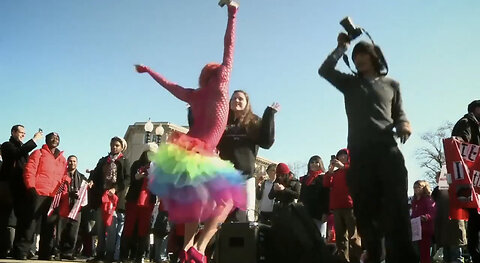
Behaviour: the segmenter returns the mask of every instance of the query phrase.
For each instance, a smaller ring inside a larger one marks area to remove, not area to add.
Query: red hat
[[[290,170],[287,164],[283,163],[279,163],[276,168],[276,173],[279,174],[289,174],[290,172]]]

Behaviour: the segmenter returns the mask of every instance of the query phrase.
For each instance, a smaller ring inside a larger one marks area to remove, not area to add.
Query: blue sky
[[[196,87],[201,68],[208,62],[221,60],[223,49],[222,43],[226,22],[226,10],[218,7],[216,1],[160,0],[133,1],[129,0],[80,1],[22,0],[0,0],[0,82],[2,111],[0,141],[8,140],[10,127],[20,122],[26,126],[28,139],[40,126],[45,132],[56,131],[61,135],[61,150],[79,156],[79,169],[93,168],[99,158],[107,153],[111,136],[123,135],[130,124],[150,118],[154,121],[167,121],[181,125],[186,124],[185,104],[177,100],[147,76],[133,72],[133,64],[142,63],[150,66],[171,80],[187,87]],[[230,89],[244,89],[249,93],[254,111],[261,116],[265,107],[277,100],[283,107],[276,117],[276,144],[268,151],[261,151],[260,155],[275,161],[291,163],[305,163],[311,155],[318,154],[326,160],[339,149],[345,147],[347,126],[342,95],[317,74],[318,67],[336,44],[336,37],[341,28],[338,21],[348,14],[355,23],[367,29],[384,51],[390,66],[390,76],[400,81],[405,109],[414,129],[411,139],[402,147],[410,174],[410,184],[423,175],[414,156],[415,149],[421,146],[420,135],[448,121],[454,122],[465,113],[467,104],[474,99],[479,99],[478,68],[480,56],[476,45],[480,42],[479,25],[480,2],[475,0],[457,1],[387,1],[255,0],[242,0],[238,16],[236,51]],[[341,63],[338,68],[348,71]]]

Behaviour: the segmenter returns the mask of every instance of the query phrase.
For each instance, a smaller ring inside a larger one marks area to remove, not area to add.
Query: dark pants
[[[259,222],[264,224],[271,225],[271,221],[273,214],[273,212],[268,212],[260,211],[258,219]]]
[[[0,258],[5,258],[12,247],[13,239],[11,239],[11,229],[12,225],[10,223],[13,212],[13,205],[10,200],[0,199]]]
[[[470,256],[471,255],[473,263],[480,263],[480,247],[479,243],[480,225],[480,216],[477,211],[476,209],[469,209],[469,218],[467,228],[467,245]]]
[[[14,253],[16,257],[26,256],[31,249],[33,242],[33,233],[30,237],[27,232],[31,221],[34,207],[34,201],[32,197],[27,195],[24,191],[12,191],[13,195],[13,207],[15,215],[17,219],[15,231],[15,235],[13,247]],[[35,232],[35,229],[32,230]]]
[[[65,218],[63,217],[59,219],[57,230],[57,247],[62,255],[68,255],[70,256],[74,254],[79,228],[81,221],[81,212],[77,214],[78,221],[73,220],[69,218]]]
[[[27,218],[25,231],[15,239],[16,248],[21,255],[26,255],[32,245],[37,223],[41,221],[39,249],[39,259],[49,258],[53,254],[54,232],[55,226],[58,220],[58,217],[55,213],[50,216],[46,216],[53,199],[52,197],[44,196],[38,196],[38,195],[32,198],[33,209],[31,214],[29,214]]]
[[[155,204],[149,204],[145,206],[139,206],[134,202],[127,202],[126,207],[125,223],[121,243],[121,251],[120,255],[121,259],[127,259],[134,256],[137,260],[141,260],[148,247],[152,212]]]
[[[367,250],[368,257],[366,262],[371,263],[380,262],[382,257],[382,238],[385,237],[386,263],[396,262],[409,263],[418,261],[411,239],[411,225],[409,216],[407,190],[407,171],[404,164],[404,158],[396,145],[393,141],[390,145],[384,144],[372,144],[350,148],[351,160],[350,168],[347,173],[347,181],[354,204],[354,210],[357,221],[358,230],[362,239],[362,244]]]

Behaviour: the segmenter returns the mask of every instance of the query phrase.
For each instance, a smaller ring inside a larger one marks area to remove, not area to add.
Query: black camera
[[[351,41],[352,40],[353,40],[362,34],[363,31],[362,28],[358,27],[355,26],[352,21],[350,17],[346,17],[340,21],[340,25],[345,29]]]

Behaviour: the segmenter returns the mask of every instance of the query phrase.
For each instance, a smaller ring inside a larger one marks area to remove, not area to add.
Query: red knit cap
[[[277,174],[289,174],[290,172],[290,170],[287,164],[283,163],[279,163],[277,166],[276,171]]]

